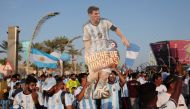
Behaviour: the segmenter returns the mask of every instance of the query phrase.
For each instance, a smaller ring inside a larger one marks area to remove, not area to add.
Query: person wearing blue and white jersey
[[[104,109],[117,109],[121,108],[119,106],[119,97],[118,92],[125,84],[126,83],[124,78],[122,76],[120,72],[121,71],[116,70],[112,70],[112,71],[108,78],[108,82],[107,87],[108,85],[111,94],[110,97],[103,99],[101,99],[101,108]],[[120,81],[118,81],[117,82],[116,77],[118,74],[119,78]]]
[[[37,80],[36,78],[32,76],[28,76],[26,79],[25,87],[24,91],[21,92],[17,94],[16,95],[13,102],[13,108],[16,109],[39,109],[43,108],[43,103],[42,94],[36,91],[36,86]]]
[[[72,109],[72,106],[75,99],[74,95],[70,93],[65,93],[65,105],[66,109]]]
[[[76,109],[77,107],[77,103],[76,99],[74,95],[74,91],[76,88],[77,87],[72,87],[71,93],[69,93],[69,90],[66,94],[65,92],[65,100],[64,98],[65,104],[64,104],[66,108],[67,109]]]
[[[95,53],[103,51],[109,51],[109,42],[108,44],[109,36],[109,30],[111,30],[113,31],[119,36],[126,47],[129,47],[129,43],[125,36],[122,33],[119,28],[112,24],[112,22],[107,19],[103,18],[100,17],[100,12],[98,7],[94,6],[90,6],[87,11],[90,19],[83,27],[83,39],[85,51],[85,57],[87,57],[94,54]],[[108,77],[111,72],[110,68],[105,68],[95,72],[91,69],[89,69],[89,73],[88,80],[89,83],[92,83],[99,78],[99,80],[98,82],[95,90],[98,90],[103,88],[106,84]],[[85,92],[85,96],[90,94]],[[97,99],[99,98],[98,96]],[[102,98],[104,97],[99,97]]]
[[[86,89],[89,85],[87,82],[87,74],[83,73],[79,74],[79,75],[78,79],[81,85],[82,86],[77,87],[75,91],[74,90],[74,94],[78,102],[78,108],[81,109],[96,109],[95,100],[92,99],[92,91],[90,94],[89,98],[85,98],[84,95]]]
[[[56,93],[52,95],[54,96],[49,97],[48,101],[48,105],[47,108],[50,109],[64,109],[64,106],[62,102],[61,95],[63,91],[61,90],[57,91],[59,92],[54,92]]]
[[[57,77],[56,80],[57,83],[49,90],[48,89],[48,94],[49,96],[47,102],[47,109],[67,109],[65,105],[65,101],[68,99],[65,99],[66,87],[62,80],[62,77]]]
[[[127,109],[129,108],[130,100],[129,99],[128,90],[127,83],[127,79],[126,79],[128,75],[128,72],[125,73],[125,71],[122,75],[125,80],[125,84],[124,85],[121,89],[121,100],[120,101],[122,105],[121,104],[122,108]]]
[[[51,75],[53,74],[49,74],[47,78],[45,80],[42,86],[42,91],[47,90],[45,91],[50,90],[50,88],[56,84],[56,79]]]
[[[42,87],[44,87],[45,83],[46,76],[44,75],[46,74],[42,74],[38,79],[37,86],[36,87],[38,88],[39,92],[41,92],[42,94],[43,90],[42,92]]]
[[[12,100],[13,100],[12,94],[13,94],[15,90],[14,87],[17,82],[19,82],[16,74],[12,75],[10,83],[9,81],[8,83],[9,97],[8,98]]]

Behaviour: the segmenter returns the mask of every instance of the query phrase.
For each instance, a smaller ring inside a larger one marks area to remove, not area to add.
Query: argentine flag
[[[133,65],[135,60],[138,56],[139,55],[140,47],[137,45],[133,43],[131,43],[129,48],[127,48],[126,53],[125,63],[127,68],[133,67],[131,66]]]
[[[30,57],[32,61],[37,67],[42,68],[57,68],[57,64],[58,58],[55,57],[42,51],[32,48],[31,50],[31,54]]]

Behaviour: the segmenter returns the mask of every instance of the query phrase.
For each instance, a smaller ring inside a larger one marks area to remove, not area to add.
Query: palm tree
[[[56,48],[54,48],[58,50],[62,53],[64,51],[66,46],[69,41],[69,39],[68,38],[64,36],[59,36],[61,37],[57,37],[52,41],[56,44]]]
[[[0,53],[7,53],[8,47],[8,42],[4,40],[3,40],[1,44],[0,43],[0,48],[3,50],[0,50]]]
[[[3,50],[0,50],[0,53],[8,53],[8,42],[6,41],[4,39],[0,45],[0,48]],[[20,42],[18,45],[18,53],[23,52],[22,49],[22,44]],[[17,55],[19,56],[17,57],[19,61],[22,59],[21,55]]]
[[[1,44],[0,43],[0,48],[2,48],[2,50],[0,50],[0,53],[7,53],[8,51],[8,42],[4,40],[3,40]],[[22,44],[20,42],[18,45],[18,52],[22,52]]]
[[[32,47],[45,52],[48,53],[49,53],[51,52],[51,48],[45,46],[43,42],[42,43],[36,42],[38,43],[34,43],[32,46]]]
[[[32,46],[35,48],[43,51],[47,53],[50,53],[54,51],[55,50],[57,50],[61,52],[62,54],[64,51],[69,53],[70,55],[71,53],[72,59],[72,65],[71,64],[70,66],[68,62],[64,62],[63,65],[64,63],[64,70],[67,67],[71,68],[70,67],[72,66],[73,70],[74,68],[75,61],[74,58],[76,56],[81,55],[81,51],[77,49],[74,48],[73,41],[80,38],[82,36],[77,36],[69,40],[66,36],[59,36],[52,40],[46,40],[40,43],[36,43]]]
[[[76,67],[77,65],[76,60],[77,62],[76,56],[80,55],[80,53],[78,49],[74,49],[72,46],[71,49],[68,50],[68,52],[71,56],[72,60],[72,67],[73,71],[76,71]]]
[[[0,59],[0,64],[5,65],[6,63],[7,58],[2,58],[4,59]]]
[[[42,50],[44,49],[43,45],[41,43],[37,42],[38,43],[34,43],[32,46],[32,47],[37,49]]]
[[[46,40],[48,41],[43,41],[43,44],[46,49],[48,49],[47,53],[49,53],[53,52],[56,48],[57,44],[50,40]]]
[[[65,49],[66,46],[69,41],[69,39],[64,36],[59,36],[61,37],[56,37],[55,39],[51,40],[46,40],[40,43],[39,42],[34,44],[33,47],[37,49],[41,50],[47,53],[50,53],[54,51],[55,50],[57,50],[61,52],[62,53]]]

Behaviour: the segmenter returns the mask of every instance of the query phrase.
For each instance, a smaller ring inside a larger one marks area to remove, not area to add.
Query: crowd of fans
[[[188,109],[189,102],[190,98],[189,92],[190,84],[190,72],[185,71],[181,66],[182,65],[178,65],[169,73],[165,67],[159,72],[154,71],[144,72],[134,72],[130,70],[122,71],[117,69],[113,69],[109,76],[107,84],[109,88],[110,94],[109,98],[99,99],[93,99],[92,95],[85,98],[84,95],[87,87],[91,86],[87,81],[88,73],[73,74],[61,76],[59,75],[54,75],[45,73],[39,76],[32,74],[28,75],[26,78],[22,78],[22,75],[16,74],[12,75],[11,78],[7,77],[0,79],[1,83],[6,83],[8,87],[6,89],[2,89],[3,93],[0,100],[0,107],[3,109]],[[93,93],[94,89],[98,80],[96,80],[92,86],[91,94]]]

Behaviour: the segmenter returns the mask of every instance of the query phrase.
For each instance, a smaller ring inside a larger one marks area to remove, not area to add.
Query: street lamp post
[[[59,15],[59,12],[52,12],[54,13],[49,13],[41,18],[36,26],[34,32],[33,30],[32,39],[31,38],[30,42],[28,50],[28,54],[27,65],[27,75],[29,72],[29,63],[30,55],[32,44],[33,41],[39,32],[43,24],[49,19],[57,15]]]

